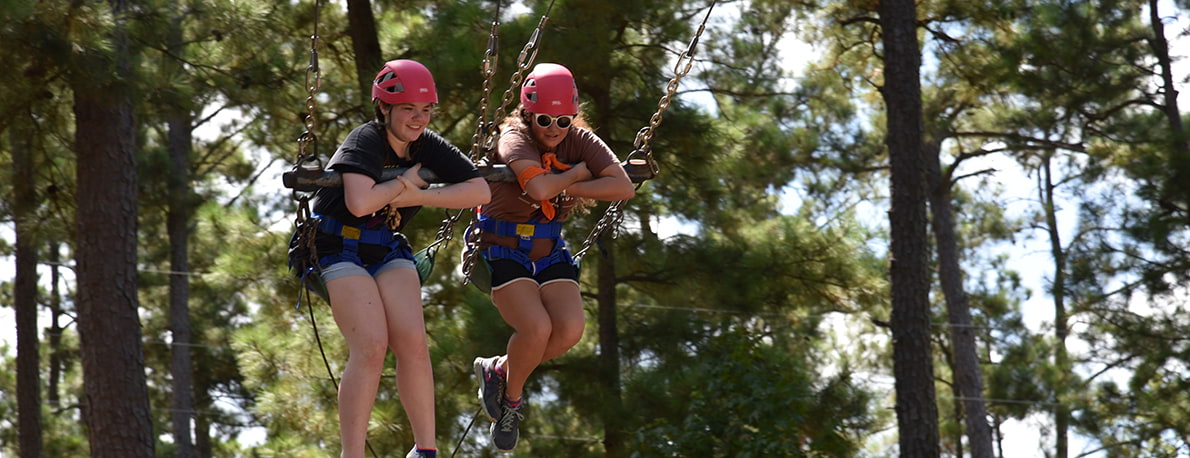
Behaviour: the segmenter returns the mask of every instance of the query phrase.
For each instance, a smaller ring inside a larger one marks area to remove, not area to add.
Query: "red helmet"
[[[422,64],[412,60],[401,59],[387,62],[377,75],[373,82],[372,89],[373,104],[378,100],[391,105],[403,103],[438,103],[438,98],[435,83],[429,70]]]
[[[572,73],[563,65],[548,63],[543,63],[535,66],[531,73],[527,76],[521,88],[521,102],[527,112],[542,113],[552,115],[574,115],[578,113],[578,93]]]

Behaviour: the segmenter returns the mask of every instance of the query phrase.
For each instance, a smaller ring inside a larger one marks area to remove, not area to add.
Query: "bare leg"
[[[509,399],[520,399],[525,382],[534,369],[540,364],[552,332],[550,318],[542,302],[538,285],[531,281],[516,281],[492,292],[492,299],[504,320],[514,329],[514,334],[509,338],[505,367],[507,382],[504,395]]]
[[[384,324],[385,313],[375,281],[369,276],[358,275],[337,278],[328,282],[327,287],[335,320],[349,348],[349,358],[340,383],[338,397],[342,458],[363,458],[368,422],[376,395],[388,344],[387,330]]]
[[[546,284],[540,288],[541,299],[551,321],[552,331],[542,358],[542,362],[548,361],[565,353],[580,341],[584,331],[585,317],[578,285],[567,281],[560,281]]]
[[[397,360],[396,377],[399,396],[411,424],[416,444],[423,448],[436,448],[434,382],[420,295],[420,285],[416,270],[407,268],[398,268],[383,272],[377,279],[385,305],[389,344]]]

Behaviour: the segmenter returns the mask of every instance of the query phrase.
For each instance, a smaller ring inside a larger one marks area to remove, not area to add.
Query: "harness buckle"
[[[355,227],[344,225],[341,230],[341,234],[344,238],[356,240],[360,239],[361,235],[361,230]]]
[[[535,232],[535,225],[531,224],[517,224],[515,230],[517,235],[526,240],[530,239],[534,236]]]

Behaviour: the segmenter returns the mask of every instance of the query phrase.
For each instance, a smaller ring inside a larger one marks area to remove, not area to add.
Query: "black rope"
[[[455,447],[451,454],[451,458],[454,458],[461,446],[463,442],[469,434],[469,433],[476,421],[476,420],[483,411],[482,405],[476,412],[467,426],[464,432],[457,442]]]

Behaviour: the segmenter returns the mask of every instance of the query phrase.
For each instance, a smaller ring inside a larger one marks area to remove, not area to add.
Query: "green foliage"
[[[867,408],[868,394],[852,385],[846,373],[815,381],[816,373],[806,365],[805,355],[796,348],[767,344],[744,328],[720,329],[720,334],[700,344],[700,355],[678,365],[665,362],[636,371],[626,385],[634,395],[629,399],[637,408],[663,414],[644,424],[635,437],[634,456],[843,456],[856,454],[857,436],[874,425]]]
[[[521,456],[603,456],[606,427],[621,426],[632,456],[852,456],[882,447],[866,439],[892,421],[879,388],[863,384],[860,373],[889,374],[888,332],[873,325],[888,317],[884,220],[886,186],[879,29],[872,1],[792,2],[759,0],[718,4],[700,43],[695,70],[684,79],[650,145],[662,171],[629,202],[624,233],[589,252],[591,267],[607,248],[615,258],[622,410],[605,417],[613,392],[601,384],[598,306],[589,299],[587,337],[569,353],[541,367],[527,388],[530,402]],[[986,397],[994,419],[1023,418],[1063,401],[1074,410],[1074,428],[1111,448],[1111,456],[1177,456],[1176,438],[1188,436],[1187,325],[1179,295],[1190,265],[1184,250],[1186,206],[1173,168],[1176,143],[1154,87],[1149,21],[1137,1],[1006,1],[920,1],[928,133],[942,147],[943,167],[956,167],[974,155],[1004,154],[1030,170],[1053,157],[1077,210],[1076,238],[1065,240],[1065,293],[1081,339],[1092,349],[1067,368],[1053,362],[1055,339],[1027,332],[1018,306],[1036,294],[1009,265],[1003,242],[1020,243],[1045,219],[1030,213],[1016,220],[986,174],[958,181],[953,195],[970,300],[984,358]],[[192,174],[196,212],[190,251],[195,403],[218,456],[324,456],[338,445],[336,393],[314,337],[315,322],[333,375],[340,372],[347,354],[325,303],[301,299],[284,259],[294,204],[272,173],[297,157],[294,140],[303,130],[315,2],[215,1],[145,2],[130,19],[136,48],[141,186],[139,292],[154,429],[169,431],[168,246],[165,228],[168,115],[181,111],[205,134],[193,140]],[[0,126],[5,138],[29,138],[37,167],[39,233],[46,244],[71,245],[76,165],[67,75],[84,69],[98,79],[115,74],[105,53],[114,19],[106,2],[16,1],[0,9],[0,57],[18,74],[0,86]],[[557,2],[544,32],[537,62],[560,62],[574,69],[588,120],[623,159],[658,106],[677,51],[685,48],[706,8],[704,1],[579,1]],[[478,112],[480,65],[495,2],[387,1],[373,3],[384,59],[416,58],[433,69],[442,101],[431,127],[468,152]],[[459,282],[457,244],[444,249],[423,294],[435,376],[440,451],[453,447],[476,410],[470,359],[501,352],[510,332],[486,297]],[[348,131],[372,116],[368,95],[359,93],[344,6],[325,2],[318,16],[320,81],[316,115],[317,153],[325,160]],[[82,383],[74,327],[66,328],[61,406],[43,408],[46,456],[83,456],[88,449],[78,409]],[[499,104],[520,51],[549,2],[527,2],[515,16],[504,3],[498,70],[489,106]],[[406,450],[412,439],[390,373],[385,373],[369,437],[376,450]],[[14,360],[0,359],[0,452],[16,450]],[[791,72],[778,49],[790,37],[816,43],[821,58]],[[427,207],[407,231],[418,248],[432,240],[443,213]],[[463,444],[464,456],[493,456],[480,419]],[[573,248],[601,211],[598,207],[568,227]],[[660,239],[659,220],[693,223],[687,234]],[[265,431],[263,443],[243,444],[236,437],[251,427]],[[0,182],[6,216],[15,176]],[[592,268],[584,270],[584,293],[597,292]],[[0,169],[11,164],[9,143],[2,143]],[[74,291],[66,289],[63,307],[70,314]],[[181,48],[167,47],[175,31],[184,39]]]

